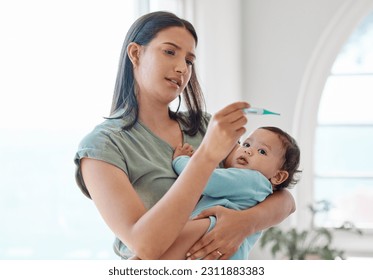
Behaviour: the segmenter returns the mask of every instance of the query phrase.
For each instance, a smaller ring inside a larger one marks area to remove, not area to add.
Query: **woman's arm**
[[[213,214],[217,219],[217,223],[214,229],[205,235],[190,249],[188,254],[190,259],[197,259],[201,258],[208,259],[217,259],[216,249],[224,255],[219,259],[227,259],[235,253],[245,238],[254,233],[266,229],[279,223],[286,219],[289,215],[295,211],[295,203],[294,199],[288,190],[280,190],[267,197],[264,201],[253,207],[246,210],[240,211],[233,210],[218,206],[206,210],[196,217],[196,219],[207,217]]]
[[[199,198],[204,185],[209,177],[201,174],[209,174],[214,167],[209,167],[209,163],[197,160],[190,164],[189,172],[189,178],[186,176],[177,180],[168,193],[155,205],[148,212],[134,189],[125,173],[117,167],[102,161],[84,158],[81,165],[84,180],[91,197],[104,220],[119,239],[123,242],[138,256],[142,259],[158,259],[164,252],[174,241],[185,224]],[[197,170],[201,176],[196,175]],[[189,188],[182,186],[194,186]],[[196,187],[200,185],[200,190]]]
[[[81,169],[85,184],[102,217],[118,238],[123,242],[141,259],[157,259],[171,246],[187,222],[191,213],[201,194],[203,189],[216,165],[227,155],[239,138],[245,131],[246,118],[241,110],[249,105],[245,102],[237,102],[226,107],[212,117],[203,141],[184,171],[177,179],[170,190],[150,209],[146,210],[141,200],[134,189],[125,173],[117,167],[102,161],[85,158],[81,160]]]
[[[206,219],[192,220],[188,221],[183,229],[175,241],[159,259],[160,260],[186,260],[186,254],[192,245],[196,242],[205,234],[208,229],[210,225],[210,219]],[[130,260],[140,260],[140,258],[136,256],[130,258]]]

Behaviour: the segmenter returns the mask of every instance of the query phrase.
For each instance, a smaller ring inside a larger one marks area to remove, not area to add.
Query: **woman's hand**
[[[211,231],[207,233],[197,242],[191,247],[187,254],[187,259],[196,259],[215,260],[217,259],[224,260],[228,259],[236,252],[247,235],[247,221],[240,213],[243,211],[238,211],[222,207],[223,206],[216,206],[201,212],[195,219],[205,218],[209,216],[215,216],[217,220],[215,227]]]
[[[243,109],[251,106],[246,102],[235,102],[218,111],[210,120],[206,133],[202,142],[199,148],[196,152],[196,155],[202,153],[202,156],[213,162],[219,162],[224,159],[237,143],[239,139],[246,131],[244,125],[248,122]]]
[[[206,234],[197,242],[192,246],[187,255],[190,259],[228,259],[235,253],[245,238],[245,237],[280,223],[295,211],[295,202],[291,193],[286,188],[275,192],[267,197],[264,201],[249,209],[238,211],[225,208],[221,206],[216,206],[201,212],[195,219],[199,219],[204,217],[213,216],[217,217],[217,222],[215,228]]]

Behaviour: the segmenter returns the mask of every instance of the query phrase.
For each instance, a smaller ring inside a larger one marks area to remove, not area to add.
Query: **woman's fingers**
[[[246,131],[244,125],[248,122],[242,109],[250,107],[247,102],[236,102],[227,106],[215,114],[211,119],[204,139],[201,144],[201,149],[205,154],[204,156],[214,161],[218,162],[224,159],[231,150],[238,140]]]
[[[221,260],[228,259],[237,251],[231,248],[226,244],[228,240],[221,240],[216,232],[212,231],[203,236],[198,242],[194,244],[192,248],[189,251],[187,255],[187,259],[193,260],[195,259],[212,260],[223,259]]]
[[[200,213],[195,219],[198,219],[211,216],[215,216],[217,221],[215,227],[192,246],[189,251],[189,259],[216,259],[216,254],[218,254],[220,259],[229,259],[238,249],[246,236],[243,230],[246,227],[238,217],[240,212],[220,206],[215,206]]]
[[[243,114],[243,109],[245,108],[249,108],[250,106],[251,105],[247,102],[241,101],[237,101],[239,102],[235,102],[228,105],[219,111],[217,114],[228,115],[232,113],[232,112],[241,111]]]
[[[237,129],[246,124],[247,120],[247,119],[244,112],[243,111],[244,108],[248,108],[250,105],[246,102],[237,102],[229,105],[221,110],[215,114],[213,118],[217,119],[216,120],[229,125],[233,125],[233,127]]]

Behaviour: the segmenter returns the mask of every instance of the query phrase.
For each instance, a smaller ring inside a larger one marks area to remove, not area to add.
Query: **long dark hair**
[[[283,147],[285,151],[284,156],[284,161],[283,166],[279,169],[286,170],[289,174],[288,178],[282,183],[275,188],[278,189],[294,186],[299,180],[298,175],[302,171],[298,169],[300,162],[300,150],[297,143],[295,139],[287,133],[279,128],[273,127],[267,126],[269,127],[259,127],[262,129],[270,131],[278,135],[282,143]]]
[[[113,115],[118,109],[124,109],[124,113],[114,118],[128,118],[128,122],[122,129],[131,129],[138,119],[139,107],[136,97],[135,90],[135,81],[133,73],[133,66],[127,54],[127,46],[132,42],[142,45],[146,45],[161,31],[169,27],[177,26],[186,28],[193,36],[197,46],[198,38],[195,29],[191,23],[168,12],[159,11],[147,14],[141,17],[134,22],[130,28],[125,38],[121,53],[115,87],[110,114]],[[181,100],[179,95],[179,106],[175,112],[169,108],[169,115],[171,119],[180,120],[187,128],[186,133],[190,135],[194,135],[200,130],[203,119],[203,111],[205,108],[205,104],[201,88],[198,82],[194,67],[193,65],[191,77],[182,95],[188,112],[187,118],[182,117],[182,114],[178,114]]]

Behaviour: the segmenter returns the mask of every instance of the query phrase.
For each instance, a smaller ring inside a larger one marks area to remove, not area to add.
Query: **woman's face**
[[[134,63],[134,72],[137,90],[137,95],[139,103],[149,99],[154,104],[159,103],[167,105],[180,95],[183,91],[190,79],[192,71],[192,66],[195,60],[195,40],[191,33],[186,29],[182,27],[170,27],[159,32],[147,46],[139,46],[138,61]]]

